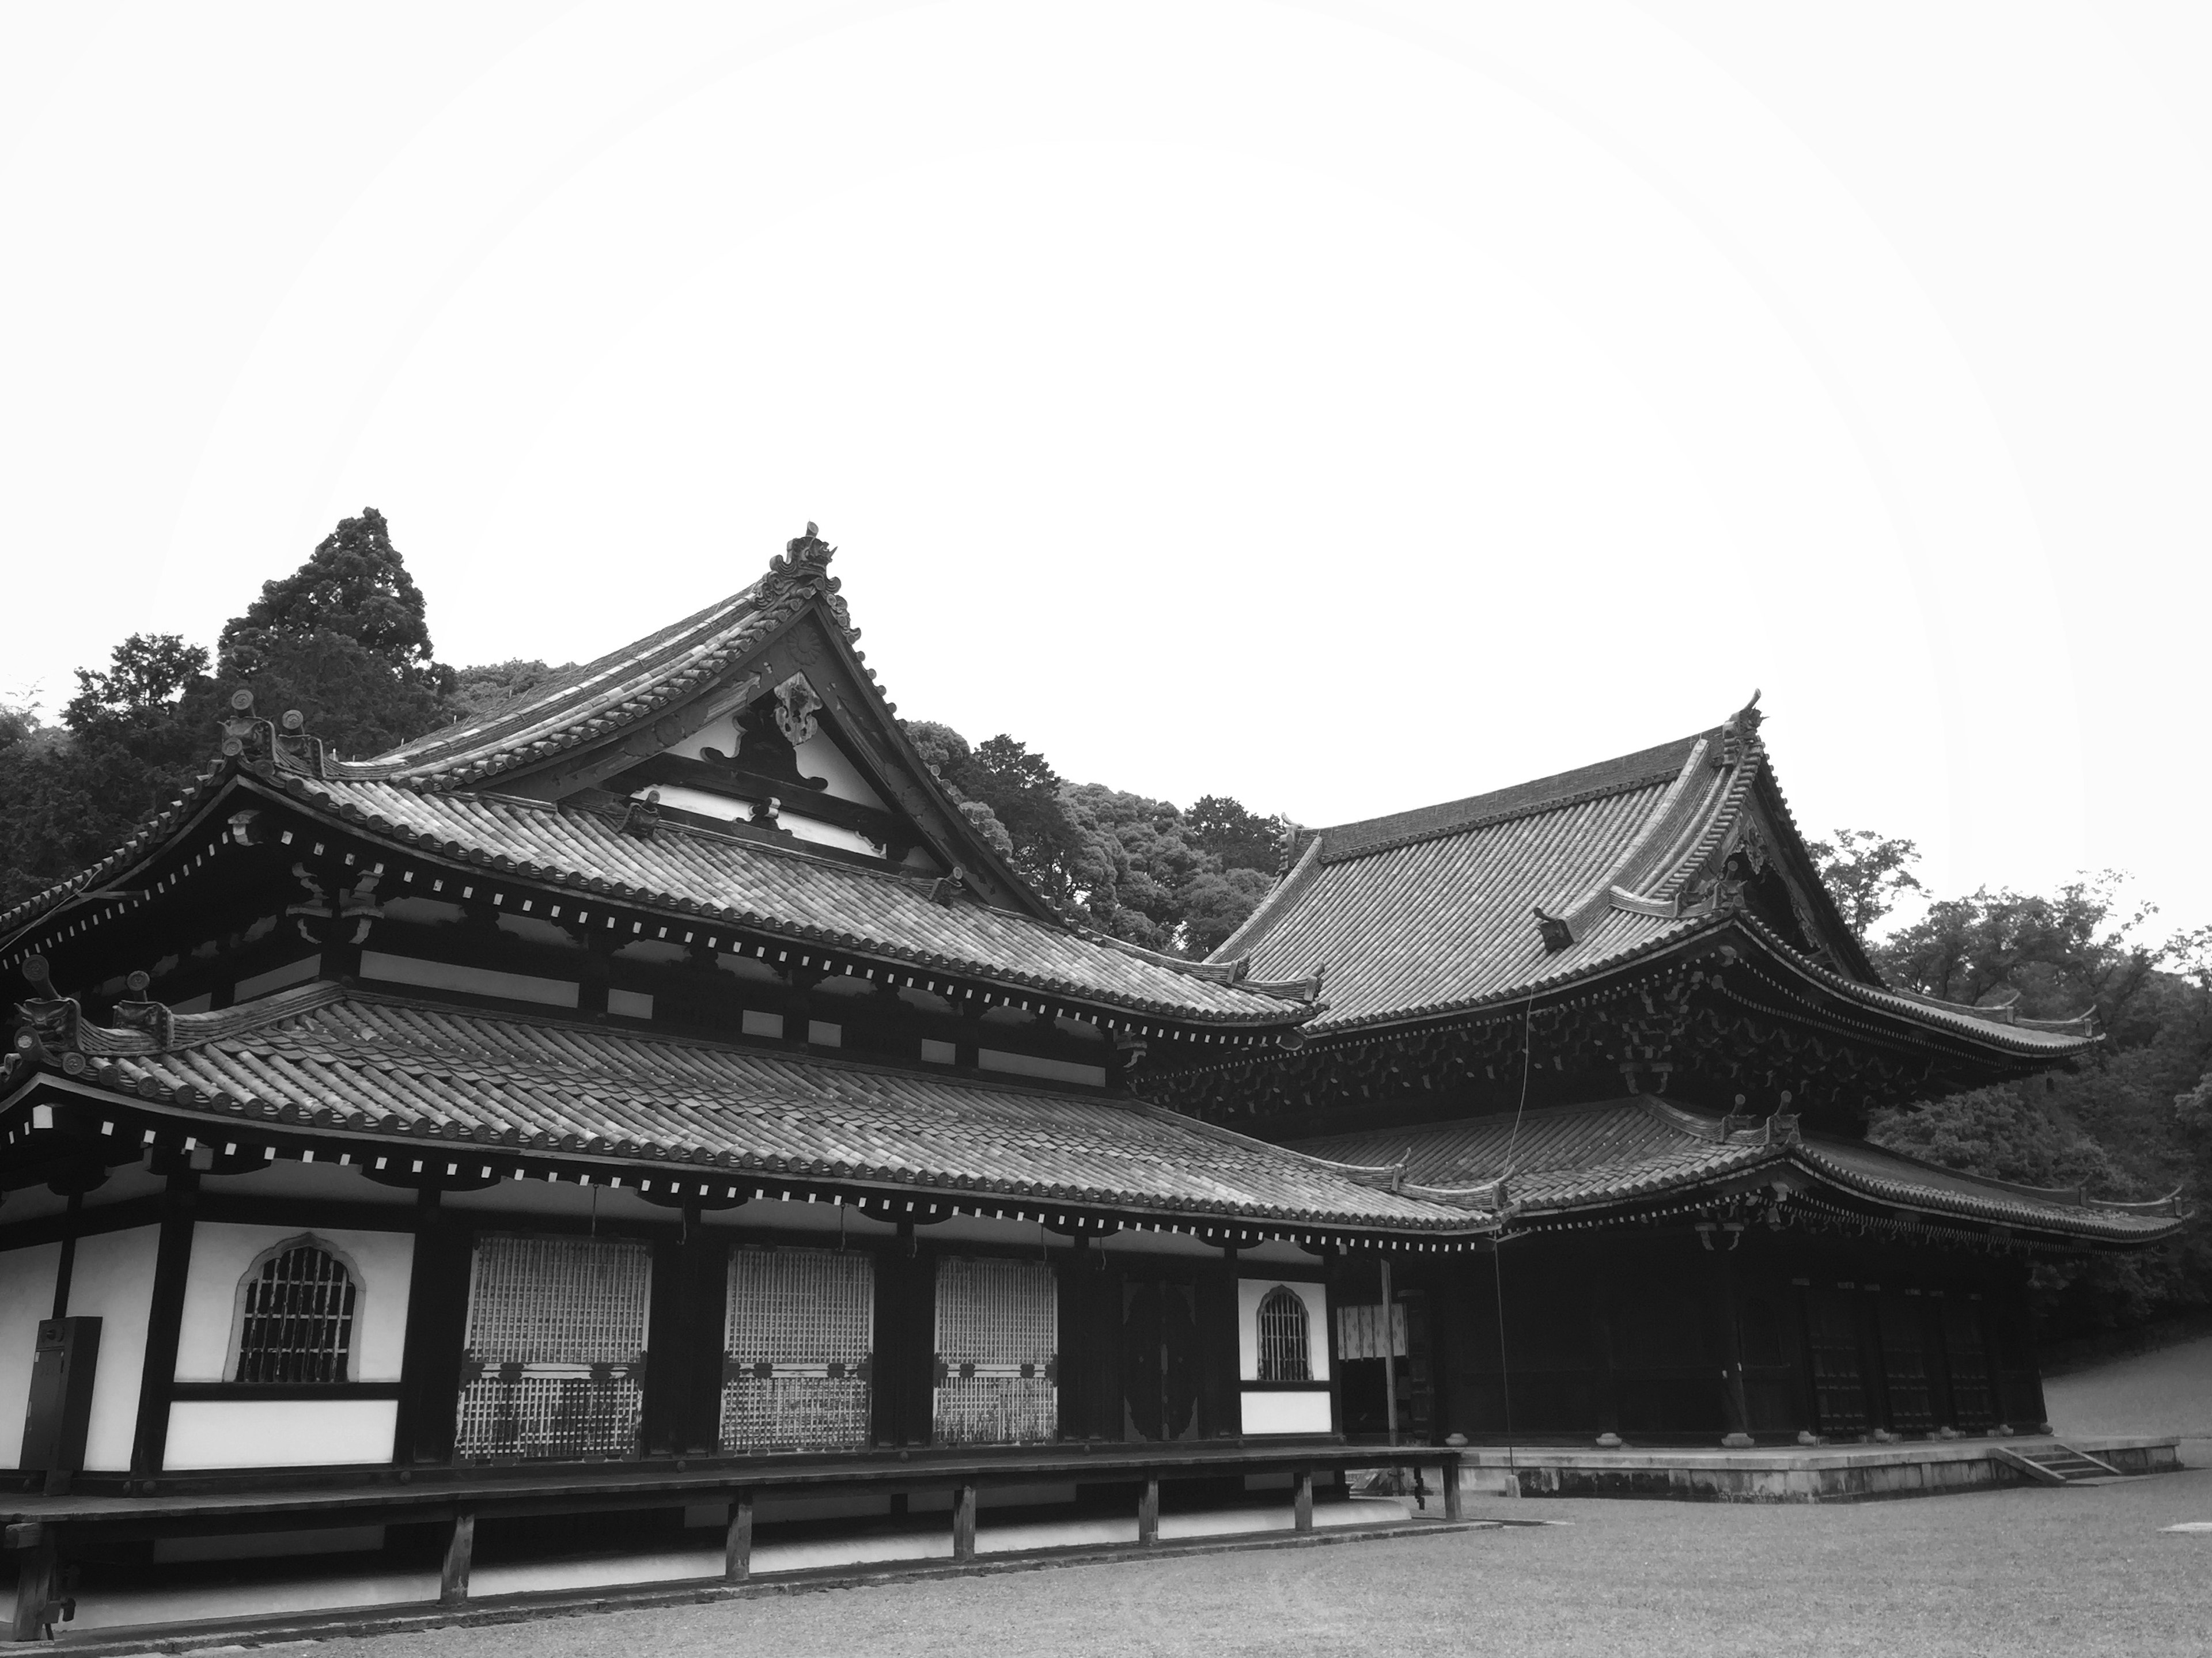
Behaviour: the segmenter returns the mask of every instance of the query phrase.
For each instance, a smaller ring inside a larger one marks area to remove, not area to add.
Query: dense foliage
[[[2105,1042],[2071,1069],[2026,1085],[1985,1089],[1879,1114],[1871,1129],[1877,1141],[1946,1167],[2034,1186],[2078,1188],[2107,1198],[2150,1199],[2176,1190],[2199,1206],[2212,1192],[2212,930],[2160,938],[2154,930],[2154,908],[2123,902],[2118,874],[2086,875],[2046,896],[2001,889],[1928,902],[1922,914],[1876,938],[1866,934],[1906,893],[1918,891],[1911,843],[1848,831],[1813,848],[1840,907],[1859,924],[1875,962],[1893,983],[1951,1001],[2013,1007],[2021,1017],[2059,1019],[2092,1011]],[[2048,1334],[2087,1337],[2212,1306],[2212,1229],[2200,1212],[2179,1240],[2151,1252],[2038,1269],[2037,1307]]]

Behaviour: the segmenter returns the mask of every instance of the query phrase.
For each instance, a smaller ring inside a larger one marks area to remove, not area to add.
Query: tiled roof
[[[1325,963],[1329,1011],[1308,1028],[1316,1034],[1382,1016],[1406,1017],[1506,995],[1541,982],[1565,978],[1696,926],[1695,920],[1611,911],[1583,938],[1557,954],[1547,952],[1531,912],[1536,903],[1555,908],[1606,871],[1668,790],[1672,776],[1567,805],[1535,809],[1340,859],[1329,856],[1334,831],[1323,831],[1278,896],[1279,908],[1260,930],[1224,948],[1248,951],[1254,974],[1270,979],[1291,977]]]
[[[400,998],[317,984],[225,1012],[177,1016],[165,1046],[136,1030],[82,1029],[78,1048],[92,1058],[81,1079],[136,1096],[252,1123],[309,1126],[373,1143],[464,1142],[489,1156],[576,1154],[648,1163],[658,1170],[736,1169],[1200,1216],[1463,1234],[1482,1224],[1463,1210],[1397,1193],[1301,1152],[1255,1141],[1140,1103],[523,1017],[465,1011]]]
[[[326,762],[333,775],[361,779],[401,779],[420,785],[454,786],[533,764],[572,747],[606,737],[668,705],[690,696],[740,659],[770,633],[817,598],[824,600],[836,623],[851,639],[858,637],[827,568],[832,550],[815,537],[811,524],[763,577],[738,593],[536,689],[520,702],[481,721],[447,727],[368,761]]]
[[[2179,1224],[2168,1207],[2102,1204],[2080,1193],[2039,1192],[1942,1169],[1864,1142],[1816,1135],[1771,1143],[1764,1129],[1729,1135],[1720,1123],[1646,1097],[1527,1113],[1517,1121],[1506,1113],[1450,1123],[1344,1134],[1301,1141],[1298,1149],[1348,1164],[1403,1166],[1408,1188],[1480,1187],[1509,1173],[1508,1196],[1515,1214],[1529,1220],[1550,1212],[1604,1207],[1695,1187],[1771,1165],[1788,1164],[1830,1187],[1887,1204],[1948,1216],[2111,1241],[2149,1241],[2171,1232]]]
[[[929,896],[930,883],[903,874],[687,828],[663,826],[649,840],[618,833],[613,822],[589,809],[471,793],[421,793],[388,783],[326,781],[284,774],[275,780],[294,797],[337,811],[380,835],[446,855],[465,854],[544,880],[625,896],[632,902],[774,930],[877,957],[1119,1005],[1179,1019],[1281,1026],[1297,1022],[1305,1007],[1227,982],[1220,969],[1188,970],[1158,957],[1094,942],[1067,928],[966,899],[940,904]]]
[[[1736,926],[1823,988],[1864,1008],[2020,1054],[2062,1057],[2088,1045],[2086,1028],[2030,1026],[2003,1016],[1890,990],[1865,978],[1806,957],[1746,911],[1721,909],[1691,890],[1751,814],[1757,787],[1767,790],[1778,834],[1796,835],[1767,764],[1753,708],[1715,729],[1595,765],[1461,801],[1301,834],[1291,869],[1213,960],[1242,960],[1255,979],[1281,981],[1322,968],[1328,1008],[1304,1028],[1312,1036],[1512,1002],[1599,975],[1701,932]],[[1564,948],[1548,948],[1538,914],[1567,934]]]

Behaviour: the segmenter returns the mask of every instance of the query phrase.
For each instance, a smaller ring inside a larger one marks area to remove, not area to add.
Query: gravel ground
[[[1523,1658],[1548,1655],[1942,1654],[2190,1655],[2200,1658],[2212,1643],[2212,1533],[2164,1533],[2161,1527],[2212,1520],[2212,1469],[2094,1486],[2008,1491],[1827,1507],[1567,1500],[1496,1504],[1478,1512],[1568,1523],[1403,1540],[1065,1569],[318,1644],[314,1658],[594,1658],[649,1651],[657,1658],[748,1652],[807,1655],[1116,1655],[1507,1653]]]

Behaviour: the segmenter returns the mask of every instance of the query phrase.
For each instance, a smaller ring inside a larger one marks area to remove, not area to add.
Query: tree
[[[1232,798],[1208,794],[1194,803],[1184,818],[1185,834],[1194,846],[1217,859],[1222,870],[1273,871],[1280,856],[1279,829],[1275,822],[1251,811]]]
[[[486,720],[575,669],[575,663],[551,668],[542,660],[514,659],[503,662],[461,668],[456,671],[453,688],[446,700],[447,712],[457,723],[473,724]]]
[[[2125,878],[2109,871],[2079,878],[2050,896],[1982,888],[1965,898],[1936,901],[1919,920],[1894,932],[1876,951],[1878,962],[1896,981],[1942,999],[1978,1005],[2008,993],[2026,1017],[2063,1019],[2094,1008],[2105,1029],[2116,1032],[2174,945],[2151,943],[2142,935],[2156,906],[2123,903],[2119,890]]]
[[[1872,830],[1838,829],[1832,841],[1814,841],[1807,846],[1820,876],[1853,933],[1865,944],[1874,927],[1891,913],[1905,893],[1924,890],[1911,867],[1920,858],[1914,841],[1881,837]]]
[[[408,573],[382,514],[372,507],[339,525],[292,575],[264,584],[258,598],[224,627],[219,642],[217,677],[224,692],[241,684],[253,692],[258,708],[270,718],[295,708],[306,716],[307,729],[340,755],[374,754],[410,740],[444,722],[456,680],[452,670],[434,661],[423,597]]]

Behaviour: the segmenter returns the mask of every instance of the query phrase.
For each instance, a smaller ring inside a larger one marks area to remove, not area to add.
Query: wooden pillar
[[[441,1307],[439,1254],[441,1192],[434,1186],[417,1189],[414,1215],[407,1320],[403,1340],[401,1392],[396,1412],[393,1461],[401,1467],[428,1457],[424,1455],[427,1375],[438,1308]]]
[[[1138,1513],[1138,1540],[1140,1545],[1156,1545],[1159,1537],[1160,1481],[1157,1476],[1148,1476],[1144,1481]]]
[[[1713,1245],[1712,1297],[1720,1338],[1723,1406],[1728,1430],[1724,1442],[1749,1442],[1748,1413],[1744,1382],[1739,1310],[1739,1295],[1730,1245],[1716,1242]]]
[[[956,1488],[953,1511],[953,1558],[957,1560],[972,1560],[975,1555],[975,1537],[977,1486],[971,1482],[961,1484]]]
[[[1314,1527],[1313,1506],[1313,1476],[1310,1468],[1300,1468],[1294,1473],[1294,1529],[1298,1532],[1310,1532]]]
[[[82,1193],[71,1193],[68,1198],[55,1281],[51,1317],[57,1321],[67,1317],[78,1233],[82,1225]]]
[[[35,1522],[9,1526],[7,1533],[9,1549],[16,1555],[18,1576],[11,1634],[15,1642],[33,1642],[42,1638],[48,1622],[58,1575],[58,1553],[52,1528]]]
[[[732,1494],[726,1536],[725,1582],[739,1582],[749,1579],[753,1537],[754,1513],[754,1494],[751,1487],[736,1489]]]
[[[186,1284],[189,1273],[198,1183],[198,1175],[186,1169],[168,1175],[162,1201],[131,1466],[133,1476],[152,1475],[162,1471]]]
[[[466,1507],[457,1509],[452,1521],[441,1573],[439,1599],[441,1605],[457,1606],[467,1600],[472,1559],[475,1511]]]
[[[1464,1518],[1464,1502],[1461,1479],[1462,1459],[1455,1455],[1443,1458],[1439,1474],[1443,1487],[1445,1518],[1449,1521],[1457,1521]]]

